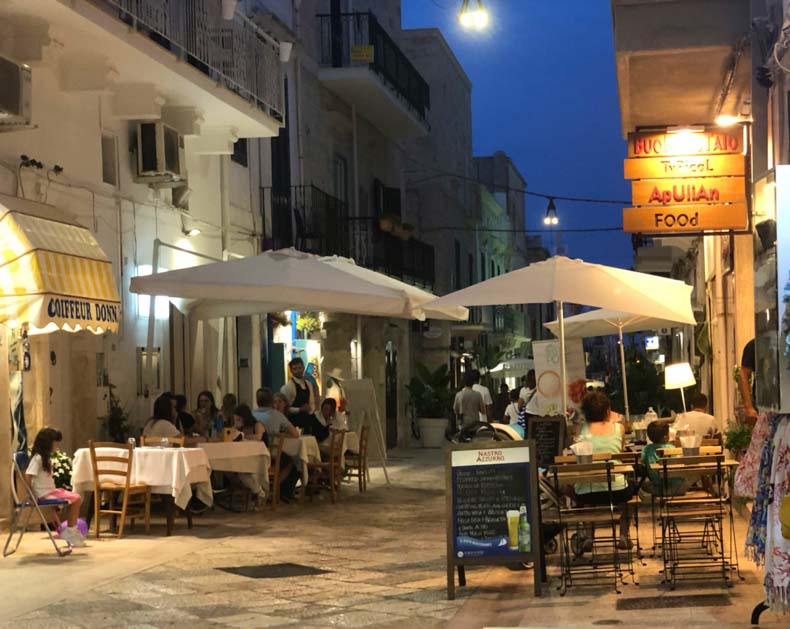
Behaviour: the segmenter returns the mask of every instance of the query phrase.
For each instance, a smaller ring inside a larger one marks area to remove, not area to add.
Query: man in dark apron
[[[289,367],[292,377],[286,385],[282,388],[282,392],[289,400],[288,418],[294,426],[301,429],[304,434],[315,436],[319,443],[329,436],[329,430],[319,422],[315,416],[316,402],[312,387],[304,378],[305,367],[301,357],[295,357],[289,363]]]

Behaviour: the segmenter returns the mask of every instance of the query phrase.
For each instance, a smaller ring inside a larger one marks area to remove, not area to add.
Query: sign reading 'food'
[[[634,207],[623,209],[624,231],[657,234],[732,230],[742,230],[748,228],[748,207],[746,201],[745,178],[744,133],[741,127],[728,130],[719,129],[691,130],[676,132],[643,132],[628,134],[628,158],[624,163],[625,178],[632,180],[632,200]]]

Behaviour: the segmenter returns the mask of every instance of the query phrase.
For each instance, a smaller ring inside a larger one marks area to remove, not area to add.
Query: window
[[[102,181],[117,188],[119,186],[118,173],[118,158],[117,139],[115,135],[104,131],[101,138],[102,179]]]
[[[334,156],[333,165],[334,191],[335,197],[346,203],[348,202],[348,168],[346,159],[339,155]]]
[[[490,276],[491,278],[496,277],[497,273],[496,272],[496,265],[494,259],[490,260]]]
[[[480,254],[480,281],[484,281],[486,278],[486,264],[485,255],[482,251]]]
[[[468,256],[468,285],[474,285],[474,258],[473,254],[469,253]]]
[[[248,142],[246,138],[241,138],[234,143],[233,152],[230,160],[244,167],[248,167]]]

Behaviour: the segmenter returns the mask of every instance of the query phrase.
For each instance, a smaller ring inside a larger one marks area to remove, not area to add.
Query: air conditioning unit
[[[20,64],[0,56],[0,130],[11,131],[15,127],[22,127],[31,125],[32,101],[32,88],[31,69],[26,65]]]
[[[137,168],[135,182],[166,186],[180,185],[184,180],[183,167],[183,138],[178,131],[160,121],[158,122],[141,122],[137,124]]]

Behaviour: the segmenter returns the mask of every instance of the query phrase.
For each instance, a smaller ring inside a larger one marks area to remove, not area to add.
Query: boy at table
[[[664,421],[652,421],[647,428],[647,433],[650,443],[643,448],[641,454],[641,461],[647,472],[648,478],[644,485],[645,490],[655,496],[663,495],[663,487],[657,471],[651,467],[662,459],[657,450],[668,448],[673,448],[674,444],[669,442],[669,424]],[[671,496],[680,496],[685,494],[688,488],[688,484],[684,478],[668,478],[667,484]]]

